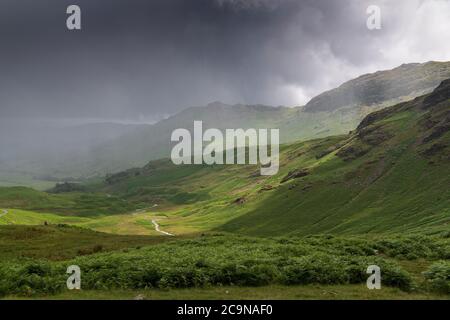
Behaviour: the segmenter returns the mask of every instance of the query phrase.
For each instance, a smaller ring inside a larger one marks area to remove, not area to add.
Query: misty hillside
[[[282,145],[280,152],[280,172],[273,176],[261,176],[258,165],[223,166],[193,165],[174,166],[169,159],[151,161],[145,166],[110,175],[101,182],[87,184],[75,189],[66,184],[49,194],[26,188],[0,188],[0,207],[29,210],[30,220],[39,221],[39,212],[56,214],[55,222],[65,216],[86,218],[88,225],[101,226],[103,231],[115,231],[125,226],[125,230],[139,230],[142,223],[139,212],[164,217],[164,229],[177,234],[215,230],[261,236],[276,236],[290,234],[301,235],[325,233],[342,234],[368,234],[407,233],[433,234],[448,230],[449,222],[450,178],[450,78],[431,93],[369,114],[352,133],[307,141]]]
[[[221,103],[213,103],[203,107],[192,107],[153,125],[140,128],[100,146],[91,152],[90,158],[75,158],[78,162],[71,161],[70,165],[77,168],[84,167],[79,171],[84,172],[90,170],[100,175],[107,173],[112,173],[136,166],[142,166],[150,160],[168,157],[174,144],[171,140],[171,135],[174,130],[180,128],[186,128],[192,132],[194,120],[202,120],[204,129],[211,128],[217,128],[221,129],[232,128],[278,128],[282,121],[290,118],[297,110],[283,107],[278,108],[258,105],[228,105]]]
[[[168,157],[173,145],[170,140],[170,136],[173,130],[179,128],[186,128],[192,130],[194,120],[203,120],[205,128],[279,128],[281,143],[319,138],[339,134],[344,134],[354,129],[363,118],[372,111],[395,104],[400,101],[407,100],[431,91],[444,79],[450,77],[450,63],[431,62],[424,64],[416,64],[404,65],[389,71],[383,71],[363,76],[342,86],[349,89],[343,91],[361,92],[360,96],[354,95],[348,98],[346,106],[337,108],[333,107],[324,112],[309,112],[316,101],[322,99],[320,95],[304,108],[300,107],[295,108],[243,105],[228,105],[218,102],[202,107],[189,108],[152,126],[144,127],[101,146],[90,154],[91,158],[80,158],[77,163],[71,162],[71,168],[77,168],[73,174],[78,172],[102,174],[115,172],[135,166],[142,166],[149,160]],[[371,92],[368,88],[373,88],[378,94],[376,99],[371,96]],[[332,101],[339,101],[339,98],[332,94],[328,95]],[[376,101],[376,104],[369,104],[369,101]],[[363,94],[367,95],[364,101]]]
[[[450,176],[450,78],[430,94],[370,114],[364,119],[353,133],[281,146],[280,173],[271,177],[261,177],[257,166],[223,166],[191,165],[175,166],[168,159],[152,161],[142,168],[132,169],[109,176],[102,185],[97,185],[90,191],[103,192],[125,200],[129,203],[145,206],[157,204],[164,215],[169,215],[170,219],[165,222],[165,228],[177,231],[201,231],[212,229],[256,235],[270,235],[330,233],[360,234],[365,233],[424,232],[433,233],[448,229],[449,220]]]
[[[229,105],[217,102],[201,107],[191,107],[155,124],[115,129],[115,133],[98,129],[100,133],[92,133],[93,128],[68,131],[64,139],[52,138],[39,139],[47,143],[47,147],[41,147],[42,143],[35,143],[30,139],[32,146],[23,153],[17,152],[12,146],[4,149],[16,152],[14,157],[4,158],[0,163],[0,182],[7,180],[9,185],[14,184],[14,174],[6,179],[2,176],[1,172],[14,171],[19,177],[24,174],[38,179],[48,177],[63,180],[67,177],[81,178],[101,176],[138,166],[142,166],[150,160],[168,157],[173,144],[170,140],[171,132],[178,128],[192,129],[194,120],[202,120],[205,128],[280,128],[281,143],[321,138],[333,135],[344,134],[355,129],[359,122],[369,113],[432,91],[444,78],[450,77],[450,62],[430,62],[423,64],[409,64],[387,71],[382,71],[362,76],[346,83],[338,88],[322,94],[313,99],[304,107],[289,108],[258,105]],[[102,132],[108,132],[107,139],[102,139]]]
[[[280,235],[287,233],[307,234],[328,232],[347,233],[420,231],[444,228],[449,224],[450,172],[450,80],[446,80],[431,94],[373,113],[366,117],[352,134],[288,145],[282,148],[280,174],[266,179],[255,174],[251,167],[217,168],[184,166],[175,168],[160,161],[151,163],[141,171],[133,171],[111,177],[107,180],[106,190],[120,194],[124,192],[131,199],[164,200],[176,204],[185,204],[186,208],[178,210],[186,220],[182,224],[199,225],[203,221],[228,221],[218,229],[257,235]]]
[[[98,146],[131,132],[144,125],[110,123],[104,122],[100,123],[72,124],[58,123],[54,121],[48,121],[8,119],[0,119],[0,185],[30,185],[39,188],[49,186],[57,179],[62,177],[69,178],[65,171],[60,171],[61,164],[75,157],[88,157],[91,151]]]
[[[0,122],[0,146],[3,152],[0,155],[0,160],[6,160],[10,157],[14,157],[14,161],[20,161],[22,157],[26,157],[35,153],[40,153],[43,155],[49,152],[62,153],[87,150],[107,141],[115,139],[140,127],[142,125],[110,123],[105,122],[99,123],[75,124],[57,124],[55,120],[50,124],[36,120],[16,120],[2,119]]]

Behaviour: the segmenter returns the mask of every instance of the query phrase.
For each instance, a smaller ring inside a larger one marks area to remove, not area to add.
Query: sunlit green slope
[[[433,233],[450,229],[450,133],[450,81],[445,81],[431,94],[371,114],[364,119],[355,131],[350,134],[283,145],[281,150],[279,174],[271,177],[260,176],[258,166],[240,165],[227,166],[187,165],[175,166],[168,159],[153,161],[144,167],[132,169],[107,177],[104,182],[84,186],[84,191],[50,194],[24,189],[0,188],[0,208],[23,208],[38,212],[94,217],[123,214],[107,221],[113,231],[114,224],[121,225],[121,218],[140,210],[153,217],[160,217],[163,230],[176,234],[217,230],[264,236],[292,234],[302,235],[316,233],[349,233],[356,234],[379,233],[418,232]]]

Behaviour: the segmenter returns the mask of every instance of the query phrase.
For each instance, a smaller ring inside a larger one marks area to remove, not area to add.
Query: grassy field
[[[81,224],[85,222],[91,221],[91,219],[82,217],[70,216],[63,216],[50,213],[37,212],[17,209],[7,209],[8,213],[1,217],[0,218],[0,225],[43,225],[47,222],[49,224]]]
[[[38,225],[51,224],[55,225],[60,224],[65,224],[82,227],[87,229],[121,235],[161,235],[161,233],[156,232],[152,220],[156,220],[164,231],[166,227],[165,222],[166,218],[155,213],[141,211],[132,213],[112,215],[92,216],[85,216],[59,215],[52,213],[37,212],[17,209],[7,209],[8,213],[0,218],[0,225]]]
[[[167,237],[130,235],[125,236],[96,232],[88,229],[64,225],[34,226],[11,225],[7,226],[0,226],[0,264],[15,260],[13,261],[24,259],[28,261],[32,261],[32,259],[42,260],[62,260],[95,253],[141,247],[145,245],[150,245],[164,241],[169,240]]]
[[[0,207],[5,208],[24,209],[24,210],[47,213],[54,213],[60,215],[68,215],[89,217],[131,212],[140,207],[136,204],[106,193],[93,191],[81,192],[73,192],[61,194],[55,194],[36,190],[26,187],[0,187]]]

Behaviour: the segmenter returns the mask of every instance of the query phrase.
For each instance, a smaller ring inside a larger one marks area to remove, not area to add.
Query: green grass
[[[88,218],[69,216],[63,216],[50,213],[40,213],[31,211],[16,209],[9,209],[7,214],[1,217],[0,218],[0,225],[42,225],[46,222],[49,224],[80,224],[92,221]]]
[[[380,290],[368,290],[366,286],[362,285],[317,285],[291,286],[272,285],[260,287],[239,287],[233,286],[179,289],[152,289],[130,290],[78,290],[71,291],[67,290],[55,295],[39,295],[31,297],[17,296],[7,296],[2,298],[11,300],[22,299],[91,300],[131,300],[135,299],[156,300],[260,300],[340,300],[344,299],[351,300],[431,300],[450,299],[448,295],[431,292],[406,292],[396,288],[384,287]]]
[[[0,264],[10,261],[17,261],[23,259],[30,261],[34,259],[41,260],[59,260],[70,259],[82,255],[86,255],[98,252],[105,252],[143,246],[158,243],[168,239],[163,237],[157,237],[133,235],[125,236],[96,232],[88,229],[61,225],[37,226],[7,225],[9,226],[0,226]]]
[[[232,288],[236,297],[246,297],[247,287],[258,287],[260,296],[271,295],[270,288],[287,288],[285,296],[316,297],[329,287],[331,298],[371,297],[378,298],[444,297],[449,294],[450,225],[450,135],[445,127],[449,118],[449,100],[425,109],[424,100],[442,98],[431,95],[372,114],[351,134],[282,145],[279,175],[268,177],[259,176],[259,166],[175,166],[168,160],[153,161],[144,167],[125,171],[86,185],[86,191],[53,194],[22,187],[0,189],[0,207],[9,210],[0,220],[0,294],[10,297],[84,297],[127,297],[141,291],[152,297],[184,296],[184,287],[201,296],[209,292],[223,298],[222,288]],[[65,293],[66,267],[72,264],[79,265],[83,271],[83,293]],[[360,289],[367,278],[366,269],[371,263],[381,266],[384,291],[369,293]],[[175,237],[159,236],[150,222],[155,218],[163,230],[174,233]],[[302,177],[292,178],[294,172],[307,172]],[[305,288],[296,294],[296,288]]]
[[[151,220],[155,219],[164,231],[174,231],[172,228],[167,226],[165,217],[159,216],[157,214],[145,211],[146,210],[132,213],[109,215],[93,216],[84,216],[62,215],[24,210],[16,209],[7,209],[8,213],[0,217],[0,225],[26,225],[31,226],[35,225],[40,226],[47,224],[66,224],[81,227],[92,230],[122,235],[150,235],[161,236],[161,233],[156,232]],[[179,229],[177,229],[177,234],[185,234],[189,232],[178,233]]]
[[[445,106],[425,110],[421,107],[424,97],[378,112],[375,120],[352,134],[289,144],[281,147],[280,173],[272,177],[258,177],[259,166],[175,166],[168,160],[153,161],[143,168],[129,170],[109,177],[106,184],[95,186],[100,192],[109,193],[136,205],[145,207],[152,215],[164,217],[164,228],[175,234],[181,234],[216,230],[261,236],[292,234],[301,235],[320,233],[350,234],[415,232],[432,234],[448,230],[450,219],[450,164],[444,150],[439,154],[427,156],[422,153],[434,143],[449,145],[450,138],[448,134],[428,143],[419,142],[430,130],[422,124],[427,119],[445,120]],[[309,175],[282,183],[283,179],[290,171],[308,170]],[[351,150],[362,150],[360,154],[345,151]],[[237,203],[236,199],[243,199],[242,203]]]
[[[345,285],[364,284],[367,278],[366,270],[369,265],[376,264],[382,268],[383,285],[418,294],[434,293],[436,280],[441,278],[443,267],[435,267],[437,261],[450,258],[449,237],[410,237],[397,236],[389,238],[335,237],[328,235],[303,238],[290,237],[280,238],[253,238],[221,234],[213,234],[178,240],[162,237],[115,236],[72,227],[43,226],[39,227],[5,226],[0,228],[0,292],[4,295],[38,296],[60,294],[65,290],[66,267],[74,264],[81,267],[83,290],[119,290],[131,291],[153,289],[188,288],[204,288],[220,286],[258,287],[270,285],[289,286],[318,284],[323,285]],[[428,270],[429,278],[424,278],[422,272]]]
[[[432,234],[448,230],[450,222],[450,160],[445,155],[448,147],[437,154],[425,156],[424,152],[434,144],[450,145],[450,134],[445,134],[427,143],[420,142],[434,129],[424,126],[423,122],[435,123],[446,118],[446,105],[428,109],[422,108],[422,98],[373,113],[375,120],[364,125],[352,134],[281,145],[280,172],[271,178],[258,176],[259,167],[250,165],[230,166],[185,165],[175,166],[168,159],[153,161],[144,167],[129,170],[107,177],[104,183],[98,182],[86,186],[90,192],[77,192],[49,194],[24,188],[0,188],[0,208],[18,208],[36,212],[86,217],[95,217],[97,221],[87,221],[82,225],[101,231],[125,234],[152,234],[152,229],[147,220],[151,216],[160,216],[162,229],[178,235],[215,230],[260,236],[283,235],[287,234],[304,235],[319,233],[350,234],[415,232]],[[283,181],[287,174],[296,170],[306,170],[310,173],[305,177]],[[139,209],[148,214],[133,216],[128,215]]]
[[[12,208],[45,213],[53,213],[61,215],[94,216],[107,215],[130,212],[140,208],[139,204],[128,202],[123,199],[101,192],[77,192],[57,194],[53,194],[36,190],[26,187],[0,187],[0,208]]]
[[[432,160],[419,154],[417,146],[417,138],[420,134],[416,126],[422,112],[408,110],[406,113],[395,112],[393,117],[385,118],[375,124],[381,128],[375,129],[393,137],[377,145],[368,147],[368,153],[361,157],[349,161],[335,155],[326,156],[320,164],[315,166],[311,175],[297,181],[291,181],[280,187],[273,195],[254,207],[250,207],[249,212],[222,226],[221,230],[242,232],[258,235],[271,235],[286,232],[304,234],[311,234],[319,232],[350,233],[423,232],[427,230],[446,230],[450,221],[450,181],[450,164],[448,159],[439,159],[430,165]],[[365,145],[362,139],[357,136],[351,138],[343,148],[356,144]],[[299,168],[309,166],[305,164]]]

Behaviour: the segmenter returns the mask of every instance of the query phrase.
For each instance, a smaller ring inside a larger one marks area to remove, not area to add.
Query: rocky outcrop
[[[281,183],[284,183],[292,179],[295,179],[307,176],[308,174],[309,176],[309,171],[305,169],[297,169],[289,172],[281,181]]]
[[[446,79],[448,80],[443,81],[433,92],[424,99],[424,108],[428,108],[432,106],[435,106],[445,101],[450,100],[450,79]]]

